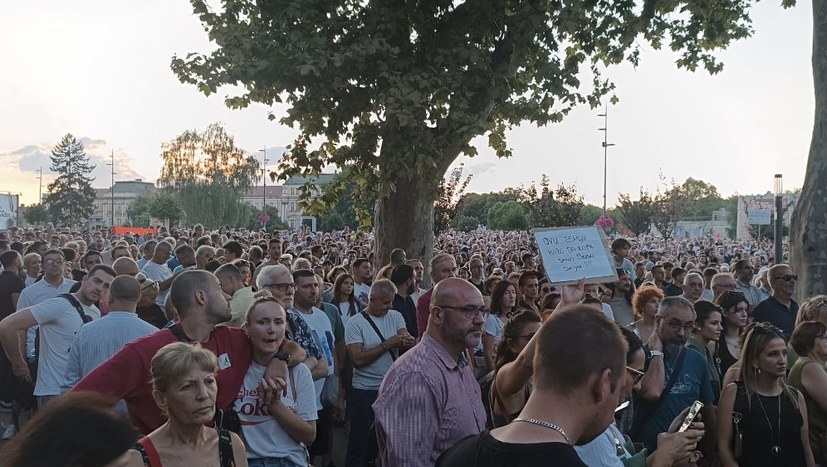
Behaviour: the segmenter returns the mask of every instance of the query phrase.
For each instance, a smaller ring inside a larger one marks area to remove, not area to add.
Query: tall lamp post
[[[604,127],[598,129],[604,133],[604,141],[601,143],[604,150],[604,166],[603,189],[603,216],[607,216],[607,151],[609,146],[614,146],[614,143],[608,143],[607,135],[608,121],[608,116],[607,107],[604,108],[604,113],[597,115],[604,118]]]
[[[783,186],[782,174],[775,174],[774,179],[775,209],[774,251],[775,259],[775,264],[783,264],[783,259],[782,241],[783,233],[783,208],[782,204]]]
[[[263,149],[258,151],[263,153],[263,207],[262,212],[263,212],[262,216],[267,216],[266,203],[266,185],[267,173],[266,166],[269,161],[266,156],[266,145]],[[266,229],[266,222],[262,220],[262,227]]]
[[[111,166],[111,182],[112,184],[110,189],[111,213],[111,222],[110,227],[115,227],[115,216],[114,193],[114,176],[117,174],[114,171],[115,167],[114,160],[114,150],[112,150],[110,158],[111,162],[105,165]]]

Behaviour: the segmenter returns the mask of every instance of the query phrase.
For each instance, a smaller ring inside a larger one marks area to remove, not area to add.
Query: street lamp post
[[[783,264],[783,259],[782,239],[783,235],[783,208],[782,204],[783,186],[782,174],[775,174],[774,179],[775,209],[774,250],[775,260],[775,264]]]
[[[267,215],[266,206],[266,187],[267,171],[266,166],[269,161],[266,156],[266,145],[263,149],[258,151],[263,153],[263,176],[264,174],[263,181],[263,215],[265,216]],[[266,222],[262,221],[262,227],[266,229]]]
[[[607,107],[604,108],[604,113],[597,115],[604,118],[604,124],[603,128],[599,128],[599,131],[603,131],[604,135],[604,141],[601,143],[604,150],[604,166],[603,189],[603,216],[607,216],[607,151],[609,146],[614,146],[614,143],[608,143],[607,135],[608,121],[608,116]]]
[[[114,150],[112,150],[110,158],[112,162],[105,164],[111,166],[111,182],[112,184],[110,190],[111,214],[111,222],[110,227],[114,227],[115,223],[115,216],[114,193],[114,176],[117,174],[114,171],[115,167],[114,160]]]

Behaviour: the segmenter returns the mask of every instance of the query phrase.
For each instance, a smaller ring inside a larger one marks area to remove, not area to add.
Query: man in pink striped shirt
[[[441,281],[433,288],[427,330],[422,336],[421,342],[396,360],[387,373],[380,388],[378,397],[373,406],[382,465],[388,467],[408,467],[433,466],[441,453],[465,436],[481,433],[485,426],[485,414],[481,399],[480,388],[466,358],[466,349],[477,347],[482,336],[484,321],[484,303],[479,290],[467,281],[457,278],[448,278]]]

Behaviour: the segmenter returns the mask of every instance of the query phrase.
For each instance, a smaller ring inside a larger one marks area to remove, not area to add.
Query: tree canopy
[[[52,150],[50,169],[60,175],[48,186],[48,193],[44,199],[53,222],[59,226],[78,226],[85,223],[94,210],[94,202],[96,194],[92,184],[93,179],[88,176],[96,167],[90,163],[90,158],[85,154],[83,142],[77,140],[72,134],[66,134],[58,144]]]
[[[603,74],[605,67],[627,61],[637,64],[641,46],[667,47],[680,55],[676,66],[692,70],[702,67],[714,74],[723,68],[712,53],[751,33],[746,0],[662,2],[630,0],[595,0],[588,2],[533,2],[514,0],[475,1],[433,0],[420,2],[315,0],[223,0],[215,9],[205,0],[190,0],[215,49],[207,53],[192,53],[172,59],[172,69],[182,82],[191,84],[208,96],[223,86],[231,84],[235,93],[224,100],[230,108],[244,108],[255,102],[267,105],[287,103],[286,115],[269,117],[300,131],[279,165],[279,177],[317,174],[328,164],[351,168],[351,173],[376,193],[377,258],[386,258],[394,247],[404,247],[412,257],[431,257],[434,201],[438,194],[438,182],[459,154],[476,155],[471,138],[487,134],[488,144],[500,158],[513,155],[506,139],[506,130],[525,121],[540,125],[561,121],[576,104],[598,105],[615,87]]]

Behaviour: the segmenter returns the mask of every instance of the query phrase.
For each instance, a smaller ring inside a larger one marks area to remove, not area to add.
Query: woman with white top
[[[502,281],[494,287],[491,297],[491,301],[490,312],[485,321],[485,331],[482,342],[486,368],[484,373],[488,373],[494,370],[494,362],[496,355],[497,346],[503,335],[503,331],[516,304],[517,292],[516,287],[510,282]]]
[[[250,467],[271,467],[308,466],[308,457],[305,447],[314,441],[316,434],[316,395],[310,370],[302,363],[290,369],[286,380],[265,379],[264,374],[269,362],[275,358],[290,358],[279,349],[284,341],[286,325],[286,312],[275,297],[266,296],[255,299],[247,314],[245,326],[249,333],[253,349],[253,360],[246,374],[233,408],[239,414]]]
[[[339,310],[343,326],[346,326],[349,317],[359,314],[362,310],[362,305],[356,299],[354,291],[354,281],[351,275],[347,274],[340,274],[334,282],[333,291],[333,298],[332,302]]]

